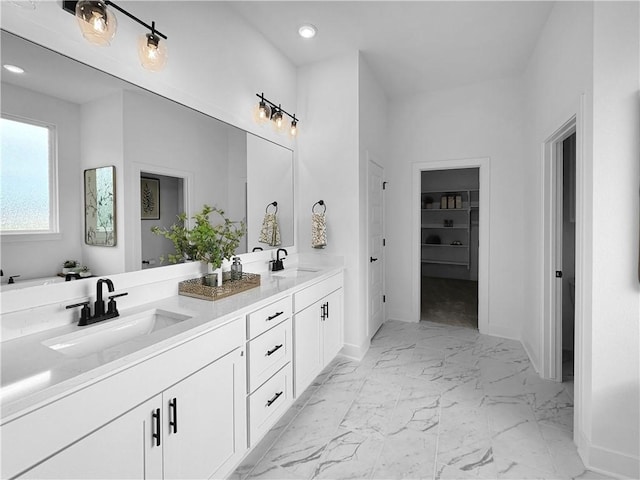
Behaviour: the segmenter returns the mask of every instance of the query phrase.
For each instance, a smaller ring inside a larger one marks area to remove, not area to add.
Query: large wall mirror
[[[19,236],[2,233],[2,268],[6,276],[21,275],[16,284],[27,279],[56,277],[66,260],[76,260],[99,276],[162,266],[160,258],[173,250],[169,241],[150,232],[152,225],[171,226],[182,211],[191,216],[207,204],[221,208],[232,221],[246,221],[248,232],[236,253],[292,246],[294,242],[293,154],[291,150],[261,138],[9,33],[1,31],[1,54],[4,64],[14,64],[24,69],[24,74],[1,73],[1,115],[50,125],[55,135],[56,155],[50,165],[49,177],[57,194],[54,233],[40,237],[32,234],[27,242]],[[113,242],[85,242],[85,172],[113,165],[114,192],[113,231],[116,236]],[[277,201],[280,244],[260,243],[260,234],[267,206]]]

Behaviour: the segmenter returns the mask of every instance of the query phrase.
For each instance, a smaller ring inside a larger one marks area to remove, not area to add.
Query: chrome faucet
[[[94,314],[91,315],[89,304],[90,300],[66,306],[67,309],[78,307],[82,307],[81,311],[81,315],[78,326],[84,326],[119,316],[116,304],[115,299],[129,294],[126,292],[108,296],[109,300],[105,313],[105,303],[103,299],[103,283],[107,285],[109,293],[114,292],[114,287],[113,282],[109,279],[98,279],[97,284],[96,300],[94,303]]]
[[[284,260],[280,258],[280,252],[284,252],[285,256],[289,254],[288,253],[287,250],[283,248],[279,248],[276,253],[276,260],[272,260],[271,263],[271,271],[279,271],[284,269],[283,261]]]

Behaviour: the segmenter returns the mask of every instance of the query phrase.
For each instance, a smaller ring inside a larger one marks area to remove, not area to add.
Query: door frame
[[[484,157],[420,162],[413,163],[412,168],[412,291],[412,321],[420,322],[420,299],[421,271],[420,250],[421,222],[420,202],[421,196],[421,175],[423,171],[475,168],[479,168],[479,231],[478,264],[478,329],[480,333],[488,333],[489,327],[489,288],[490,270],[489,266],[490,206],[490,157]]]
[[[576,170],[580,161],[578,156],[577,117],[574,115],[559,128],[544,142],[543,151],[543,200],[544,204],[543,227],[543,286],[543,330],[541,375],[545,378],[562,383],[562,278],[555,278],[555,271],[562,271],[562,226],[563,188],[562,179],[563,157],[563,143],[571,134],[576,133]],[[577,346],[574,346],[574,358],[577,359]]]
[[[190,219],[192,213],[193,203],[193,193],[194,177],[192,172],[137,162],[133,162],[129,171],[130,183],[130,191],[132,192],[134,201],[139,203],[140,195],[140,178],[143,173],[175,177],[183,180],[183,202],[187,218]],[[127,249],[132,251],[129,257],[125,257],[125,261],[126,271],[135,271],[141,269],[142,254],[141,237],[141,226],[139,210],[133,208],[134,213],[129,216],[130,222],[128,225],[128,231],[132,232],[132,236],[127,239],[133,248]]]
[[[381,214],[382,234],[383,239],[386,238],[385,225],[385,215],[386,213],[384,188],[385,170],[383,166],[372,158],[367,151],[367,160],[366,183],[367,188],[366,205],[366,213],[367,217],[366,228],[366,250],[367,254],[365,262],[367,266],[366,271],[366,317],[368,323],[370,316],[370,309],[371,301],[369,288],[370,268],[371,266],[368,260],[371,256],[370,245],[369,241],[370,233],[369,210],[370,204],[369,191],[369,178],[370,169],[372,164],[379,168],[381,172],[382,183],[381,200],[382,210]],[[386,288],[385,261],[385,247],[384,243],[381,250],[382,256],[380,266],[381,270],[382,286],[382,294],[385,295]],[[386,323],[386,302],[382,301],[382,324]],[[369,324],[367,323],[366,330],[366,335],[369,341],[376,332],[368,332]]]

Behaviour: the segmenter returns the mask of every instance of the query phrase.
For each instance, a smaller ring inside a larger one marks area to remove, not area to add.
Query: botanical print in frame
[[[116,245],[116,222],[115,169],[114,165],[84,170],[85,204],[85,241],[87,245],[112,247]]]
[[[140,187],[141,197],[141,220],[160,220],[160,203],[159,180],[154,178],[141,177],[141,183]]]

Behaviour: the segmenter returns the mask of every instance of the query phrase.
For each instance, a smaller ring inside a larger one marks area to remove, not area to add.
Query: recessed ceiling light
[[[307,39],[312,38],[316,35],[317,31],[316,27],[314,25],[308,24],[304,24],[299,28],[298,32],[300,36]]]
[[[9,64],[6,64],[2,67],[12,73],[21,74],[25,72],[21,67]]]

